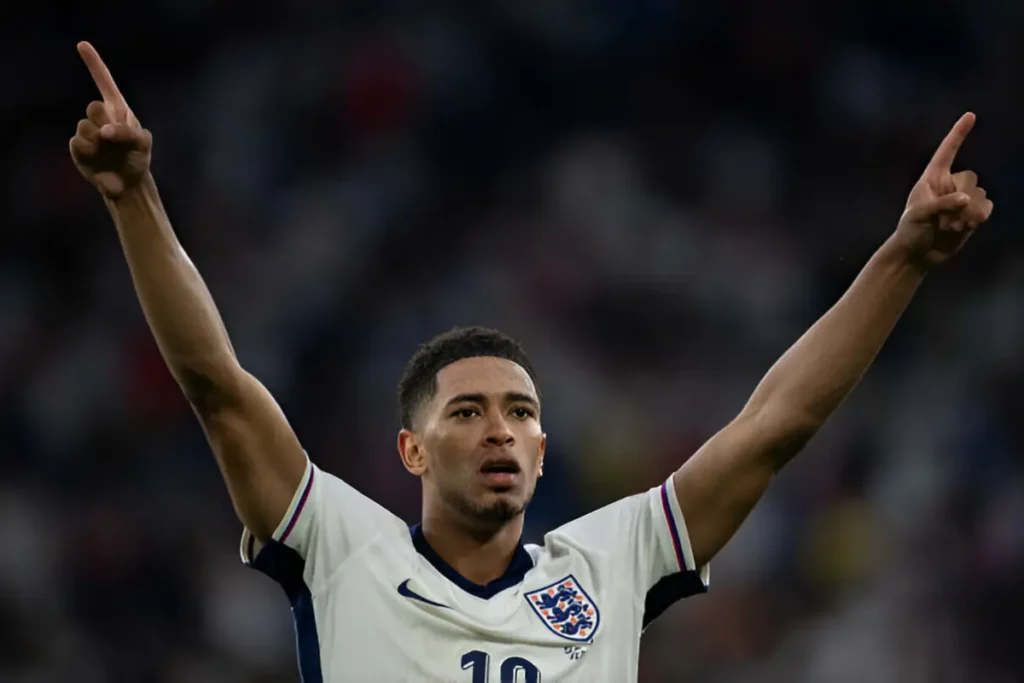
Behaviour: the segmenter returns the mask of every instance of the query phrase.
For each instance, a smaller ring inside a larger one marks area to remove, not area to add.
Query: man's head
[[[498,331],[477,327],[456,329],[438,336],[421,346],[407,364],[398,388],[402,426],[397,445],[407,470],[423,479],[425,507],[429,510],[441,506],[461,517],[464,523],[483,529],[495,528],[521,514],[533,494],[544,456],[546,438],[540,426],[540,399],[533,367],[519,343]]]

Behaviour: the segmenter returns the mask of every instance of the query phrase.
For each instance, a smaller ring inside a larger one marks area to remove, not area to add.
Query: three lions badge
[[[546,587],[526,593],[525,597],[538,617],[556,634],[571,641],[582,642],[591,641],[600,623],[600,614],[596,605],[571,574]]]

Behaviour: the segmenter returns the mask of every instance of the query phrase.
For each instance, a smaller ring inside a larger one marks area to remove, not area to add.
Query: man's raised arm
[[[907,206],[894,234],[876,252],[841,299],[780,358],[761,381],[739,416],[704,444],[674,475],[674,483],[698,567],[705,563],[724,546],[766,490],[779,469],[791,459],[823,425],[866,372],[912,298],[928,269],[947,260],[959,250],[976,227],[988,219],[993,207],[973,172],[950,173],[955,155],[974,122],[974,114],[965,114],[947,135],[909,196]]]
[[[82,175],[99,189],[116,225],[140,303],[164,359],[199,418],[225,478],[237,515],[260,541],[270,537],[284,515],[306,468],[306,457],[290,425],[269,392],[239,365],[218,311],[203,280],[175,236],[149,170],[152,137],[135,118],[98,53],[87,43],[80,43],[78,49],[104,99],[90,104],[70,143],[71,156]]]

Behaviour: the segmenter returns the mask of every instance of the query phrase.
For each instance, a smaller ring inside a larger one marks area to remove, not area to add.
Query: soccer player
[[[546,443],[536,374],[522,347],[500,332],[478,328],[454,330],[429,341],[414,354],[400,382],[401,427],[397,446],[405,468],[422,481],[422,522],[411,529],[384,508],[311,462],[270,393],[239,364],[207,288],[175,237],[149,170],[152,135],[140,126],[94,48],[82,42],[80,52],[103,98],[89,104],[69,147],[80,173],[97,187],[113,217],[144,313],[166,362],[202,424],[243,527],[242,560],[279,581],[291,601],[297,633],[299,665],[303,681],[447,681],[451,682],[636,681],[640,635],[647,624],[675,600],[707,589],[709,562],[730,538],[780,470],[805,445],[862,377],[928,271],[955,254],[993,209],[973,171],[950,172],[954,157],[976,119],[966,113],[945,137],[914,187],[894,233],[882,244],[841,299],[784,354],[761,381],[743,409],[661,485],[616,502],[546,534],[542,546],[521,544],[524,511],[542,473]]]

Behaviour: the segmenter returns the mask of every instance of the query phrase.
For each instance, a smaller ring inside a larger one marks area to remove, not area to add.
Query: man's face
[[[406,436],[403,457],[409,470],[423,478],[428,505],[432,496],[474,522],[487,526],[504,523],[522,513],[533,494],[544,454],[546,438],[541,429],[537,392],[527,372],[515,362],[495,357],[474,357],[460,360],[445,367],[437,373],[438,390],[430,402],[421,408],[415,435]]]

